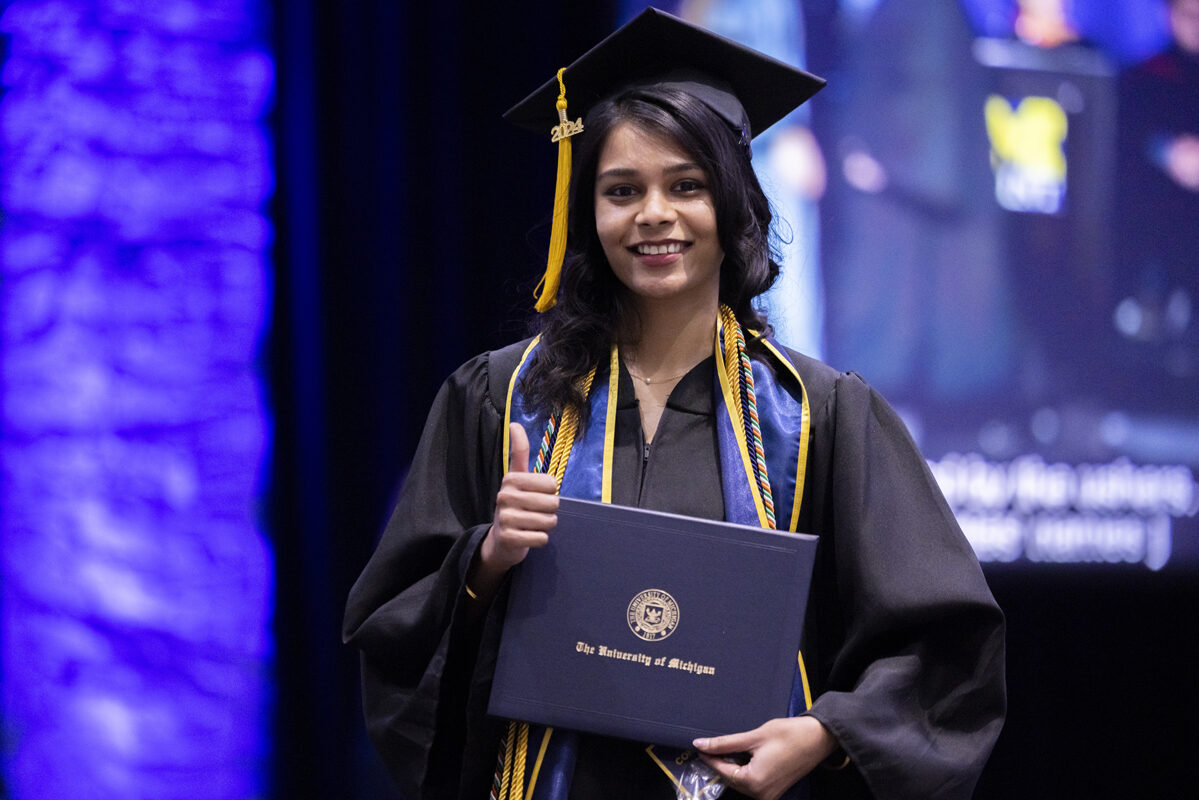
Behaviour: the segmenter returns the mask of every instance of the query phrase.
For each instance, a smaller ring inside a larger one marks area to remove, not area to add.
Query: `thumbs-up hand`
[[[509,427],[510,449],[509,471],[502,480],[497,496],[495,514],[492,525],[480,548],[479,557],[486,571],[504,571],[524,560],[530,548],[545,546],[548,542],[548,533],[557,523],[556,511],[558,507],[557,482],[552,475],[528,472],[529,445],[525,430],[519,424],[513,423]]]

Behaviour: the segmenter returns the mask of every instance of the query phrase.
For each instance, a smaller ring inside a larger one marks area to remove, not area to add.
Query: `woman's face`
[[[596,229],[604,253],[615,275],[642,307],[664,301],[715,307],[718,300],[720,268],[724,255],[718,236],[715,210],[708,176],[692,157],[672,140],[624,122],[610,132],[599,156],[595,189]]]

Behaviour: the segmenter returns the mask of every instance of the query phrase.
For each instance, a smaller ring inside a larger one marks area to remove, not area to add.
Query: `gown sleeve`
[[[446,724],[446,720],[464,720],[464,696],[473,669],[480,624],[466,622],[464,584],[469,564],[491,521],[502,468],[500,458],[503,399],[492,397],[498,382],[491,368],[499,358],[495,353],[479,356],[458,369],[442,386],[434,402],[399,498],[375,552],[349,594],[343,625],[343,640],[362,652],[363,705],[368,733],[399,786],[411,797],[428,790],[426,779],[441,773],[438,754],[455,750],[444,738],[461,735],[462,724]]]
[[[836,772],[817,770],[815,796],[853,796],[852,783],[880,800],[969,798],[1001,728],[1006,709],[1004,669],[1004,618],[990,593],[974,553],[959,528],[926,463],[894,410],[855,374],[845,374],[831,381],[823,402],[813,405],[810,530],[822,538],[806,638],[815,640],[817,696],[810,711],[835,735],[852,765]]]

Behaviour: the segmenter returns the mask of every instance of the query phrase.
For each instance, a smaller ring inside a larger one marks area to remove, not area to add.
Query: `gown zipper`
[[[643,459],[642,463],[638,496],[638,505],[640,505],[640,498],[644,488],[644,483],[649,463],[651,443],[643,440]]]

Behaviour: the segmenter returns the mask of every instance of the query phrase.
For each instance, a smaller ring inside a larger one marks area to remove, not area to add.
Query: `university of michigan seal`
[[[671,635],[677,627],[679,620],[679,608],[674,598],[668,593],[659,589],[650,589],[641,592],[632,599],[627,609],[627,621],[630,628],[635,635],[646,641],[659,641]]]

